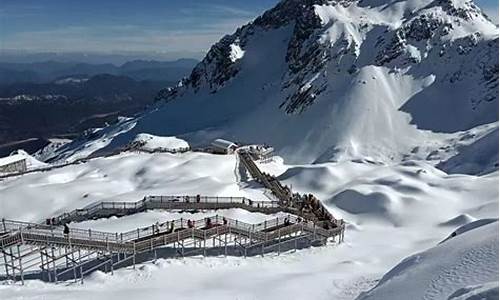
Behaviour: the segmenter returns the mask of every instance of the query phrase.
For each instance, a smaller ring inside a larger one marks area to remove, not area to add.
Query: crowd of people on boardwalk
[[[215,223],[213,223],[211,218],[205,218],[205,224],[204,229],[208,229],[221,225],[221,224]],[[189,219],[187,221],[187,228],[191,229],[196,227],[196,221]],[[228,220],[224,217],[222,217],[222,224],[223,225],[225,226],[228,225]]]
[[[266,173],[262,173],[271,186],[269,187],[275,196],[286,206],[299,210],[300,214],[302,215],[310,213],[314,215],[317,221],[323,221],[326,227],[333,227],[337,226],[334,218],[317,198],[311,194],[306,194],[292,193],[291,187],[283,186],[276,177]]]
[[[313,214],[317,220],[323,222],[323,226],[327,229],[338,226],[335,220],[321,202],[321,201],[311,194],[306,194],[292,193],[291,187],[283,186],[276,177],[266,173],[262,174],[271,185],[271,189],[274,195],[286,206],[299,210],[301,215],[309,214]]]
[[[286,206],[298,210],[301,215],[309,214],[313,214],[316,220],[322,222],[324,228],[329,229],[338,225],[333,217],[318,199],[313,194],[306,194],[292,193],[291,187],[283,186],[277,178],[267,173],[262,173],[271,186],[268,187],[279,200]]]
[[[58,225],[58,223],[55,217],[51,217],[53,218],[47,218],[46,221],[46,225]]]

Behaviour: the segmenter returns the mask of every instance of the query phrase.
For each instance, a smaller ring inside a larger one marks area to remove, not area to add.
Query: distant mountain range
[[[75,76],[93,76],[99,74],[106,74],[126,76],[136,80],[173,81],[177,81],[182,77],[188,75],[198,61],[193,59],[180,59],[175,61],[168,61],[164,62],[156,61],[136,60],[125,63],[119,66],[112,64],[94,64],[75,62],[69,62],[49,61],[30,63],[20,63],[0,62],[0,85],[4,85],[22,82],[45,83],[53,81],[64,77]]]
[[[188,75],[197,61],[190,59],[182,59],[170,62],[138,60],[130,61],[119,66],[108,64],[73,63],[52,61],[31,63],[0,63],[0,151],[3,144],[16,145],[17,141],[38,138],[46,139],[55,135],[74,136],[91,127],[101,127],[108,123],[115,122],[119,116],[132,116],[152,103],[157,92],[165,86],[173,86],[184,76]],[[4,152],[12,150],[10,146]]]

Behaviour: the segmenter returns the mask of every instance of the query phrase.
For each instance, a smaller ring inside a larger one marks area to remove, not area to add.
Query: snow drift
[[[406,299],[483,299],[498,299],[498,242],[498,222],[493,222],[459,234],[447,241],[421,253],[408,257],[383,276],[375,288],[357,298],[359,300],[372,300],[379,299],[388,300],[395,299],[399,300],[403,294]]]

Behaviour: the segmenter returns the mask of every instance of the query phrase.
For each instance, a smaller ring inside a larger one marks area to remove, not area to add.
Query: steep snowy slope
[[[387,300],[401,300],[401,295],[405,295],[405,299],[448,299],[452,300],[465,299],[498,299],[498,281],[499,277],[498,270],[498,222],[481,226],[458,235],[428,250],[405,259],[386,274],[380,281],[375,288],[358,298],[360,300],[371,300],[380,299]]]
[[[164,89],[159,94],[157,108],[130,122],[134,124],[105,144],[102,152],[127,143],[139,133],[181,137],[193,145],[206,142],[211,138],[220,136],[241,141],[270,143],[289,160],[303,162],[323,161],[353,157],[368,156],[387,161],[401,158],[417,146],[424,147],[438,143],[450,133],[466,130],[498,120],[498,29],[471,1],[439,0],[409,0],[403,1],[357,0],[330,1],[324,0],[283,0],[275,7],[231,35],[226,36],[212,47],[203,61],[198,64],[189,77],[181,81],[177,87]]]

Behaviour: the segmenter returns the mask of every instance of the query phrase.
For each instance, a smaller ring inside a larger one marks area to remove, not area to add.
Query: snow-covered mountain
[[[315,0],[283,0],[275,7],[212,46],[207,55],[177,87],[163,89],[158,96],[158,107],[122,125],[126,130],[111,129],[102,131],[101,139],[108,140],[103,152],[127,143],[140,133],[181,137],[195,146],[219,136],[245,142],[266,142],[273,145],[287,159],[298,162],[317,162],[367,156],[383,161],[400,160],[410,156],[424,159],[446,145],[457,134],[498,120],[498,29],[473,2],[465,0],[349,0],[337,1]],[[477,139],[495,130],[478,134]],[[445,160],[457,152],[440,158]]]
[[[177,299],[278,299],[466,299],[493,298],[498,292],[498,28],[469,0],[283,0],[275,7],[214,45],[193,71],[174,88],[165,88],[158,94],[156,106],[135,118],[123,118],[115,125],[91,130],[71,143],[49,147],[38,156],[55,163],[89,157],[94,159],[50,170],[8,178],[0,182],[0,208],[6,218],[36,221],[100,201],[136,201],[147,195],[195,195],[242,196],[257,200],[268,200],[266,191],[259,185],[241,179],[236,156],[191,152],[174,154],[126,152],[106,157],[95,157],[134,142],[146,150],[182,148],[206,144],[219,137],[246,143],[269,143],[280,155],[267,162],[257,162],[259,168],[300,194],[311,193],[318,197],[331,213],[347,221],[346,242],[269,257],[184,259],[158,261],[116,271],[114,276],[96,272],[83,285],[63,286],[31,281],[24,286],[0,287],[0,299],[35,298],[42,294],[53,299],[73,298],[122,299],[136,296],[163,300],[166,294]],[[181,217],[198,218],[209,216],[213,211],[173,213],[161,211],[148,211],[140,214],[71,224],[75,228],[112,231],[123,231]],[[246,218],[265,218],[239,209],[215,213]]]

